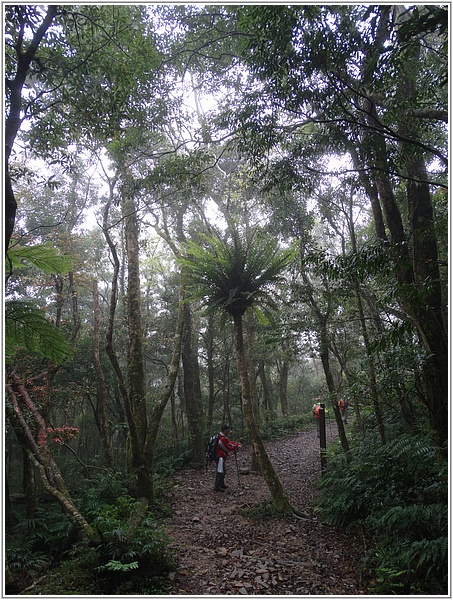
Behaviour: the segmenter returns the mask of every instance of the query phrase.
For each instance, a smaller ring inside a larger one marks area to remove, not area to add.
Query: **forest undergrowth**
[[[399,435],[383,445],[368,435],[366,444],[356,442],[348,460],[340,450],[336,424],[327,423],[327,470],[322,476],[319,441],[315,429],[309,428],[266,443],[266,449],[293,506],[303,517],[277,515],[272,505],[267,484],[262,476],[251,470],[251,448],[248,443],[228,459],[227,488],[223,494],[214,491],[214,465],[202,470],[183,466],[161,480],[161,498],[151,509],[122,493],[122,478],[102,478],[85,493],[80,505],[99,533],[99,543],[80,544],[73,539],[69,525],[63,526],[50,505],[41,517],[41,525],[28,523],[29,535],[24,537],[17,532],[17,545],[8,542],[8,559],[11,570],[22,573],[6,594],[45,595],[257,595],[313,595],[446,594],[448,585],[447,467],[436,461],[435,447],[420,437]]]

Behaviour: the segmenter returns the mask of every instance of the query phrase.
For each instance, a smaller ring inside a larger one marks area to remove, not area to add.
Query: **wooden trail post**
[[[319,420],[320,447],[321,465],[321,471],[323,474],[326,470],[327,463],[326,450],[326,432],[325,409],[325,403],[320,403]]]

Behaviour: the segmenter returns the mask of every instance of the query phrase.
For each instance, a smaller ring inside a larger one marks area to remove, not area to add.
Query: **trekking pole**
[[[238,485],[239,487],[240,485],[239,467],[238,465],[237,452],[235,447],[234,452],[235,458],[237,471]]]

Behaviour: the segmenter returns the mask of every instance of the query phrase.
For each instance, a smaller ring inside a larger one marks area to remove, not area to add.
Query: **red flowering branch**
[[[79,428],[74,426],[63,425],[60,427],[47,427],[47,433],[53,442],[63,445],[67,443],[71,439],[75,437],[79,432]]]

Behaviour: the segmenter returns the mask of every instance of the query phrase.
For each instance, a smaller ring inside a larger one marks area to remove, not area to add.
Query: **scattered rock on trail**
[[[314,429],[300,432],[286,439],[266,443],[266,449],[294,508],[308,516],[304,519],[268,518],[256,521],[241,514],[241,509],[252,508],[269,498],[268,486],[260,475],[247,471],[250,464],[250,448],[244,447],[238,452],[239,477],[233,456],[228,459],[226,482],[228,487],[224,495],[214,492],[214,466],[205,471],[187,469],[176,473],[168,500],[175,512],[166,525],[179,570],[171,578],[172,594],[187,595],[333,595],[363,595],[367,593],[361,574],[360,566],[364,550],[362,541],[358,538],[322,523],[316,515],[314,504],[318,495],[315,484],[320,472],[320,457],[319,440]],[[327,428],[327,437],[330,441],[337,436],[336,425],[330,424]]]

